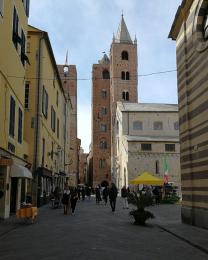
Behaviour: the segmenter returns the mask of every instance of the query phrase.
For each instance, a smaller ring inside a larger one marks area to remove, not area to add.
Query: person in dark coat
[[[106,186],[103,190],[103,199],[105,203],[105,206],[107,204],[108,200],[109,190],[108,192],[108,187]]]
[[[76,188],[74,187],[71,192],[71,200],[70,198],[71,205],[72,215],[74,213],[76,206],[76,205],[78,198],[78,193]]]
[[[102,199],[101,200],[100,186],[98,185],[95,189],[96,200],[96,204],[99,204]]]
[[[116,200],[118,192],[118,191],[115,184],[113,183],[112,182],[109,190],[109,195],[110,205],[113,213],[115,210],[116,204]]]

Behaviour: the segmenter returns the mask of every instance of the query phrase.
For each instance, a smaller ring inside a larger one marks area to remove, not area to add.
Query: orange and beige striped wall
[[[169,37],[176,41],[178,88],[179,111],[181,156],[181,170],[182,192],[182,220],[187,223],[208,228],[208,75],[207,71],[208,59],[208,37],[206,40],[204,27],[208,6],[208,0],[184,0],[179,7],[169,35]]]

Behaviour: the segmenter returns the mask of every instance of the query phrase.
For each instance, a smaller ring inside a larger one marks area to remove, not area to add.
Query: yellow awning
[[[148,172],[143,172],[142,174],[134,179],[129,181],[130,184],[143,184],[147,185],[162,186],[164,184],[164,180],[156,177],[152,175]]]

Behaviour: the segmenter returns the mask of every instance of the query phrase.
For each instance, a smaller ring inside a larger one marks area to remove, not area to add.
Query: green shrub
[[[167,195],[162,199],[162,203],[167,204],[173,204],[179,201],[180,197],[179,197],[176,195]]]
[[[137,193],[133,192],[128,195],[128,200],[129,204],[136,206],[136,208],[135,210],[131,210],[129,214],[131,216],[133,216],[135,221],[134,224],[139,225],[145,225],[146,220],[150,218],[154,218],[154,215],[150,212],[145,210],[145,207],[147,207],[153,204],[153,198],[150,196],[145,195],[140,192],[139,195]]]

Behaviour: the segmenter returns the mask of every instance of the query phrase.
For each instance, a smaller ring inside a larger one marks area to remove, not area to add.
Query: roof
[[[187,17],[187,15],[189,12],[191,6],[194,0],[182,0],[182,2],[180,6],[179,6],[174,19],[171,29],[169,33],[168,38],[171,38],[172,40],[176,40],[177,37],[183,22]]]
[[[110,60],[106,54],[104,54],[102,59],[100,61],[99,59],[99,64],[109,64],[110,62]]]
[[[179,142],[179,136],[178,138],[174,136],[161,136],[163,137],[157,136],[136,136],[124,135],[124,138],[129,142],[168,142],[172,143],[171,142],[175,143]]]
[[[118,43],[132,43],[132,41],[125,22],[124,20],[123,15],[122,13],[121,20],[121,21],[119,25],[115,39],[115,42]]]
[[[117,102],[117,105],[120,111],[123,112],[178,112],[178,105],[176,104],[170,104],[152,103],[129,103]]]
[[[33,26],[29,25],[28,26],[28,33],[35,33],[42,34],[42,38],[43,36],[46,42],[47,48],[48,46],[48,52],[49,50],[51,60],[54,68],[56,72],[57,79],[60,85],[62,91],[64,95],[65,101],[66,99],[65,93],[60,76],[57,65],[53,51],[48,34],[46,31],[43,31]]]

